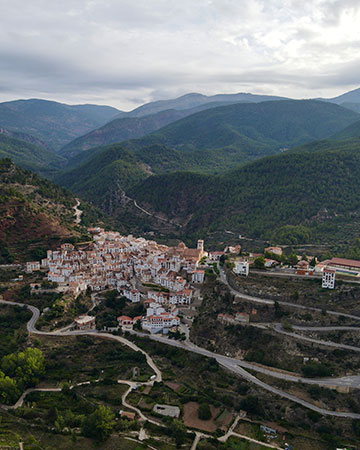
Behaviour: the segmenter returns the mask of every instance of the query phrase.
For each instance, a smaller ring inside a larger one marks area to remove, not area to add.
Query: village
[[[90,228],[94,242],[86,248],[76,250],[72,244],[65,243],[57,250],[47,252],[47,257],[40,262],[35,261],[27,263],[25,270],[29,273],[39,270],[48,270],[47,280],[57,284],[57,291],[72,293],[75,297],[89,289],[93,292],[109,289],[115,289],[131,303],[143,302],[147,308],[146,316],[131,317],[121,316],[117,318],[120,327],[124,330],[130,330],[136,322],[140,321],[143,329],[153,333],[167,333],[181,324],[178,315],[178,306],[189,306],[196,295],[196,287],[204,282],[205,270],[199,269],[200,262],[209,255],[204,249],[204,242],[199,239],[196,249],[190,249],[182,242],[176,247],[169,247],[141,238],[121,236],[118,232],[107,232],[100,228]],[[95,317],[84,315],[75,319],[75,323],[79,329],[95,329]]]
[[[142,302],[146,308],[146,315],[131,317],[124,315],[117,317],[118,326],[106,331],[131,331],[135,325],[145,331],[164,334],[176,331],[180,325],[179,308],[191,315],[193,302],[200,298],[199,287],[204,281],[207,268],[218,265],[219,261],[230,255],[231,267],[234,274],[247,277],[251,266],[253,271],[261,269],[274,276],[322,277],[322,288],[334,289],[336,275],[354,278],[360,277],[360,265],[358,261],[339,258],[319,262],[315,259],[297,257],[292,267],[285,263],[282,247],[266,247],[263,253],[242,253],[240,244],[234,247],[225,247],[223,251],[206,252],[204,248],[204,240],[198,240],[196,248],[189,248],[182,242],[175,247],[170,247],[141,237],[123,236],[118,232],[106,231],[100,227],[88,228],[94,241],[76,249],[71,243],[64,243],[56,250],[48,250],[45,260],[26,262],[26,272],[47,271],[47,280],[57,285],[57,291],[72,294],[75,298],[81,293],[87,291],[96,292],[113,289],[132,303]],[[96,329],[96,318],[92,315],[84,314],[75,318],[74,324],[78,330]],[[239,311],[235,316],[219,313],[218,320],[228,323],[249,323],[250,315]]]
[[[270,301],[257,298],[253,299],[255,306],[243,307],[250,297],[243,294],[244,300],[239,300],[239,293],[231,289],[227,276],[233,277],[241,284],[255,276],[261,282],[266,277],[277,277],[284,279],[317,279],[319,289],[334,290],[337,280],[350,280],[356,283],[360,275],[360,262],[339,258],[335,258],[319,261],[313,256],[285,254],[283,247],[267,246],[262,253],[245,252],[240,245],[223,247],[222,251],[206,251],[204,240],[198,240],[195,248],[189,248],[182,242],[175,246],[168,246],[142,237],[124,236],[119,233],[97,227],[88,229],[93,240],[76,246],[68,242],[53,250],[48,250],[46,257],[40,261],[26,262],[25,272],[37,283],[30,283],[31,293],[47,289],[39,280],[44,276],[51,289],[75,299],[84,294],[97,305],[105,303],[106,294],[112,291],[118,301],[126,302],[126,314],[113,314],[117,326],[99,326],[97,313],[91,310],[72,317],[73,322],[62,330],[53,332],[60,336],[75,333],[91,334],[97,330],[96,335],[124,339],[149,334],[157,336],[149,336],[157,342],[181,346],[200,355],[210,355],[214,358],[228,358],[225,367],[236,373],[240,370],[239,364],[250,365],[243,357],[239,359],[227,351],[219,356],[217,349],[210,352],[190,341],[190,334],[193,330],[192,322],[206,302],[203,298],[209,280],[227,287],[233,295],[230,305],[222,304],[220,298],[213,325],[223,333],[231,327],[240,325],[242,329],[256,328],[260,330],[267,327],[274,333],[287,333],[294,330],[282,328],[282,323],[272,327],[258,318],[264,311],[262,304]],[[139,384],[139,372],[137,366],[132,368],[136,373],[129,385],[127,394],[133,403],[122,403],[127,409],[119,411],[120,416],[134,421],[137,415],[143,418],[141,410],[137,409],[143,395],[142,390],[146,383],[154,383],[155,375]],[[183,412],[178,403],[169,401],[156,402],[151,411],[158,417],[183,417],[187,425],[189,412]],[[261,421],[260,431],[267,442],[287,436],[286,429]],[[320,363],[316,355],[305,353],[303,365]],[[241,410],[238,417],[244,423],[253,420],[247,418],[246,411]],[[199,430],[208,431],[209,424],[204,422],[199,425]],[[349,392],[348,386],[336,385],[339,391]],[[132,314],[127,311],[137,311],[136,306],[141,306],[142,314]],[[306,336],[293,335],[294,339],[307,339]],[[174,335],[185,342],[173,342]],[[258,366],[250,362],[251,368],[258,370]],[[271,392],[276,388],[269,385],[267,389]],[[279,378],[288,376],[275,373]],[[273,369],[266,369],[274,376]],[[319,345],[323,345],[325,341],[318,341]],[[40,317],[44,315],[44,308]]]

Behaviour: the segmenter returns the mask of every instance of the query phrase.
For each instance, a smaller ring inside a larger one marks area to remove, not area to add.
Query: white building
[[[335,285],[335,280],[336,270],[334,269],[326,268],[325,267],[323,271],[322,282],[322,288],[334,289]]]
[[[245,261],[236,261],[235,264],[235,266],[233,270],[235,274],[241,275],[248,276],[249,272],[249,262]]]
[[[96,320],[94,316],[82,315],[80,315],[80,316],[74,319],[75,324],[77,329],[83,330],[90,329],[95,329],[95,322]]]
[[[133,303],[137,303],[140,302],[141,298],[141,294],[138,290],[129,288],[121,288],[117,290],[129,300]]]
[[[195,283],[202,283],[204,282],[205,272],[204,270],[195,270],[192,274],[192,282]]]
[[[40,263],[37,261],[26,262],[26,272],[29,273],[33,273],[31,272],[36,271],[40,270]]]

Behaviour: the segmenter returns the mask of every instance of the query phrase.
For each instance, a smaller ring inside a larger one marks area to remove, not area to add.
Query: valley
[[[0,446],[11,448],[92,448],[222,450],[281,448],[291,450],[357,448],[360,433],[359,296],[360,285],[359,116],[356,90],[333,99],[302,100],[247,94],[204,96],[192,93],[169,101],[150,102],[130,112],[94,105],[71,105],[37,100],[0,103],[0,194],[1,198],[0,241]]]

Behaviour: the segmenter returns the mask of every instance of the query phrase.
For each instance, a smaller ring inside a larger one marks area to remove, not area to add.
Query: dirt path
[[[77,204],[73,207],[75,216],[75,221],[74,219],[75,224],[80,224],[81,222],[81,216],[83,212],[83,211],[78,208],[80,206],[80,202],[79,199],[76,199]]]

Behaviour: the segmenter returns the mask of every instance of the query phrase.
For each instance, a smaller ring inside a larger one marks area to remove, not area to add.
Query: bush
[[[85,419],[82,426],[82,432],[84,436],[93,438],[99,440],[103,440],[107,439],[110,435],[115,425],[114,414],[110,408],[103,405],[100,405],[98,409],[88,416]]]
[[[331,372],[330,368],[326,365],[312,361],[302,367],[301,371],[305,377],[326,377],[331,376]]]
[[[206,403],[202,403],[199,407],[198,414],[198,418],[202,420],[210,420],[212,415],[211,416],[211,411],[209,405]]]

